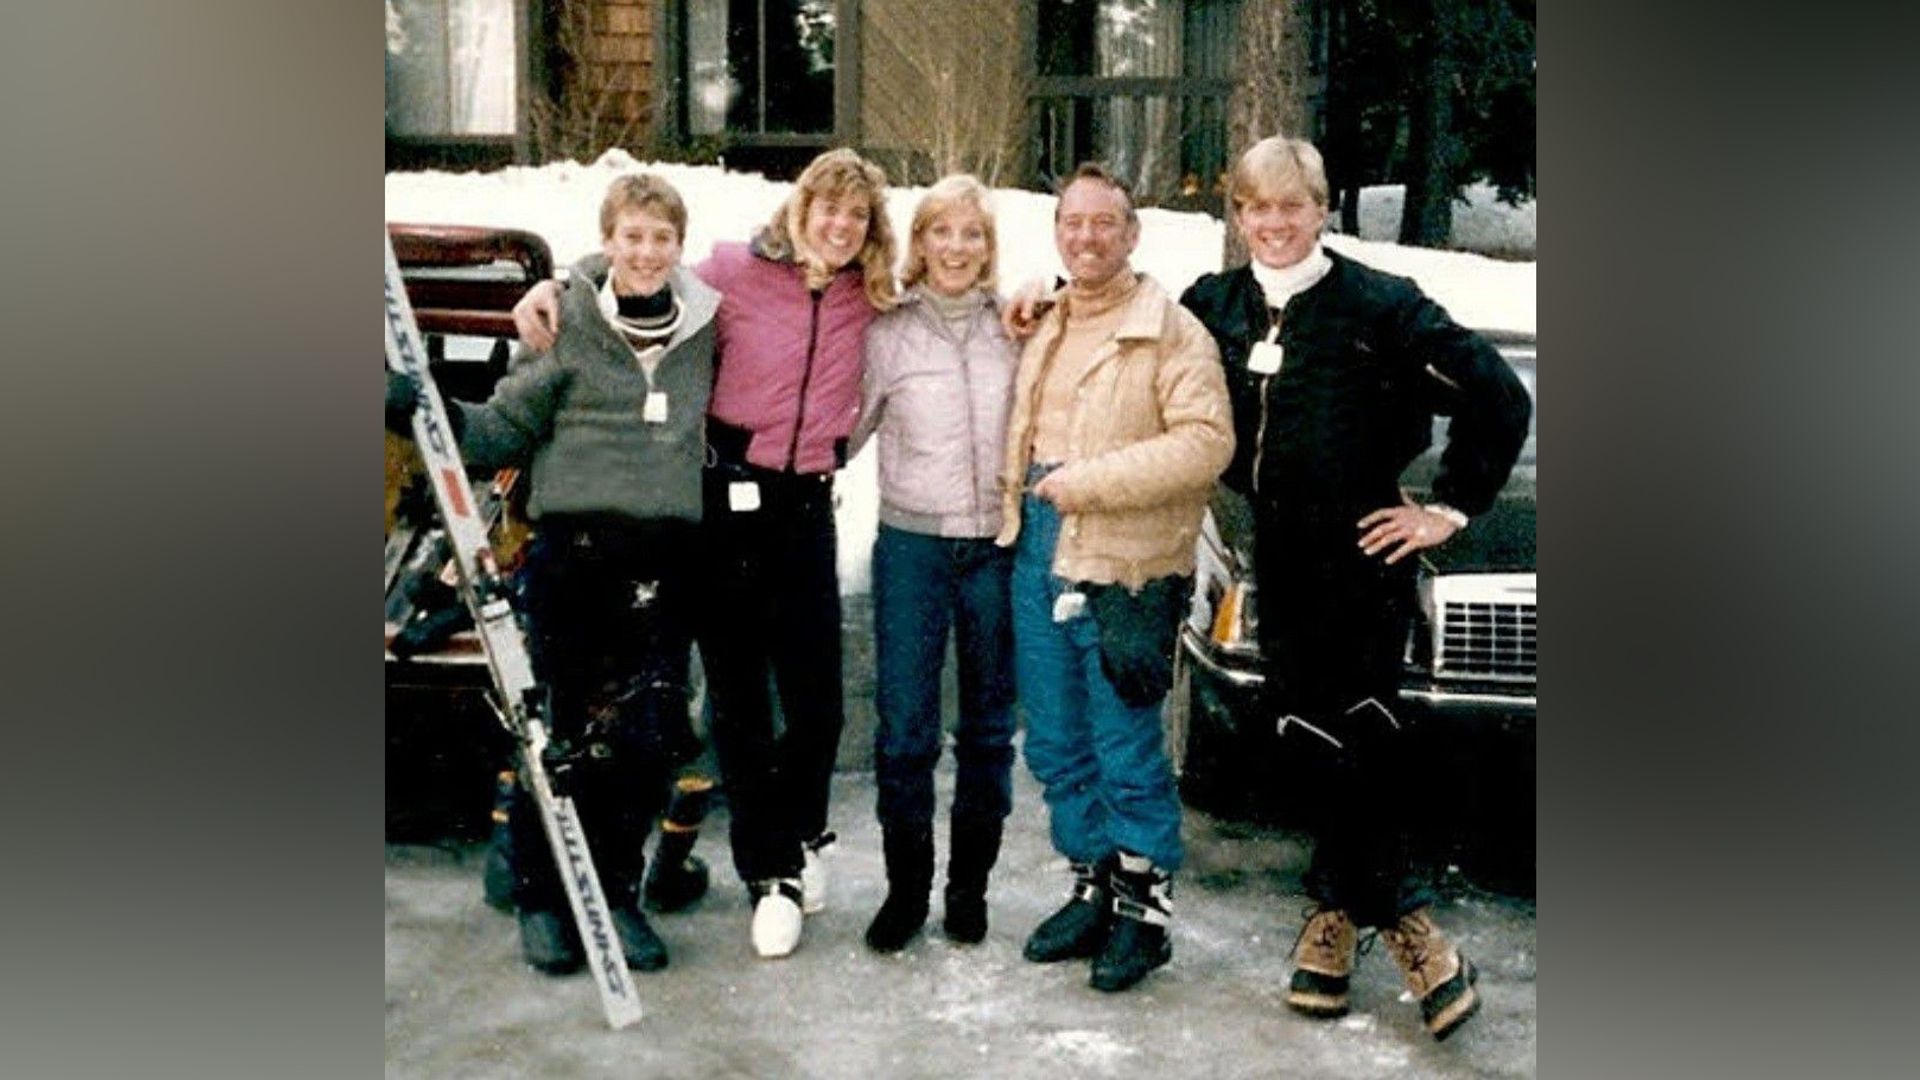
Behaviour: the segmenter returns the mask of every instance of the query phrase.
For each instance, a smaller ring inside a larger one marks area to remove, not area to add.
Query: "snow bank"
[[[1482,181],[1462,191],[1467,203],[1454,202],[1449,246],[1458,251],[1496,254],[1511,258],[1517,256],[1533,257],[1536,251],[1536,200],[1527,200],[1515,208],[1499,202],[1497,188]],[[1405,195],[1404,185],[1381,185],[1361,189],[1358,238],[1377,241],[1392,241],[1398,236]]]
[[[591,164],[568,162],[479,173],[414,172],[385,175],[386,221],[502,226],[528,230],[544,236],[561,266],[599,248],[598,207],[608,183],[619,174],[640,170],[656,172],[679,189],[690,210],[685,258],[696,263],[720,240],[743,240],[781,205],[792,185],[718,167],[638,161],[622,150],[612,150]],[[1368,264],[1413,278],[1458,320],[1481,329],[1535,330],[1535,262],[1502,262],[1476,255],[1402,247],[1373,238],[1394,235],[1398,218],[1398,189],[1369,188],[1363,193],[1361,238],[1329,234],[1326,246]],[[1151,208],[1141,211],[1142,235],[1133,263],[1176,294],[1201,275],[1221,268],[1225,224],[1210,215]],[[1034,277],[1051,277],[1061,269],[1052,241],[1053,196],[1014,189],[995,191],[1002,290]],[[850,594],[868,591],[870,546],[878,523],[875,454],[869,449],[847,467],[836,483],[842,590]],[[1456,234],[1482,238],[1524,235],[1531,250],[1533,203],[1516,212],[1493,201],[1490,190],[1474,194],[1475,210],[1456,207]],[[889,201],[888,215],[902,243],[923,188],[895,188]],[[1484,245],[1490,249],[1510,250],[1503,242]],[[1505,214],[1517,220],[1495,225]]]

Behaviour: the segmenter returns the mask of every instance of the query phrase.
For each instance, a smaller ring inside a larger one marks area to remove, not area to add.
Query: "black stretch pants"
[[[564,793],[572,797],[609,904],[620,906],[633,902],[644,865],[643,845],[667,798],[674,768],[697,748],[688,722],[687,689],[690,644],[690,571],[696,526],[690,522],[567,517],[540,521],[523,571],[530,649],[537,674],[552,692],[552,736],[560,751],[548,770]],[[515,902],[525,910],[565,910],[566,901],[538,811],[524,787],[510,812],[515,868]]]
[[[1266,699],[1276,721],[1290,715],[1312,727],[1287,726],[1279,739],[1278,781],[1295,785],[1316,845],[1304,886],[1315,902],[1343,909],[1361,926],[1390,925],[1402,914],[1432,901],[1410,842],[1416,814],[1449,812],[1442,779],[1422,774],[1407,716],[1398,701],[1399,672],[1414,601],[1412,559],[1390,566],[1357,550],[1357,513],[1349,522],[1342,514],[1323,529],[1261,521],[1256,540],[1260,611],[1259,634],[1267,675]]]
[[[798,876],[803,859],[800,843],[826,830],[830,785],[844,720],[840,600],[837,575],[837,548],[830,475],[800,475],[736,466],[707,470],[702,549],[704,572],[698,632],[713,714],[711,731],[728,801],[734,866],[742,881]],[[730,483],[755,483],[760,506],[751,510],[735,510],[728,495]],[[778,694],[780,724],[776,726],[772,695]]]

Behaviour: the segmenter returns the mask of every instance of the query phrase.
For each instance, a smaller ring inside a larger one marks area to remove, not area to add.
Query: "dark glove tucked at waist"
[[[1191,592],[1192,583],[1189,577],[1162,577],[1146,582],[1137,594],[1120,585],[1085,585],[1089,608],[1098,628],[1102,670],[1123,701],[1134,708],[1149,706],[1163,699],[1172,686],[1174,652],[1180,616]]]

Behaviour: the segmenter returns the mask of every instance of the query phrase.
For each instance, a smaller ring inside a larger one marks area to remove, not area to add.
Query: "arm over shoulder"
[[[849,461],[856,456],[877,429],[884,416],[889,379],[888,370],[894,336],[886,331],[884,318],[872,326],[865,336],[858,418],[850,437],[846,456]]]

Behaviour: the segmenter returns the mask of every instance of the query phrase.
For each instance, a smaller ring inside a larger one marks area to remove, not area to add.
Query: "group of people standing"
[[[527,601],[536,664],[554,689],[555,735],[579,758],[575,790],[630,967],[661,968],[667,952],[638,903],[643,844],[684,750],[689,643],[699,639],[713,712],[711,734],[730,808],[733,864],[752,901],[751,943],[761,957],[788,956],[826,899],[828,792],[844,715],[832,474],[868,441],[878,441],[881,519],[873,551],[877,779],[888,894],[865,931],[874,951],[904,949],[927,922],[936,869],[934,771],[941,751],[940,670],[952,634],[959,692],[942,927],[952,941],[976,943],[987,935],[987,886],[1010,807],[1016,700],[1025,719],[1025,758],[1044,791],[1053,843],[1072,868],[1068,901],[1025,939],[1028,960],[1089,959],[1091,986],[1122,991],[1171,959],[1172,878],[1182,862],[1181,808],[1159,718],[1203,512],[1217,479],[1244,492],[1256,508],[1262,590],[1288,598],[1260,623],[1277,711],[1324,732],[1347,799],[1326,809],[1307,886],[1317,905],[1295,946],[1289,1003],[1311,1015],[1341,1015],[1359,928],[1378,928],[1439,1038],[1476,1009],[1473,968],[1432,925],[1400,839],[1413,808],[1392,687],[1412,601],[1411,553],[1440,542],[1492,500],[1524,439],[1530,400],[1501,358],[1408,283],[1321,250],[1328,191],[1317,151],[1277,136],[1257,143],[1232,170],[1229,202],[1255,265],[1201,278],[1178,300],[1130,265],[1141,227],[1126,185],[1097,165],[1082,165],[1060,188],[1054,240],[1069,279],[999,299],[995,218],[987,189],[967,175],[939,180],[915,207],[899,284],[883,171],[847,149],[816,157],[770,222],[745,243],[722,243],[690,272],[678,265],[687,211],[672,187],[650,174],[616,180],[601,211],[603,251],[530,291],[514,311],[524,354],[487,403],[452,407],[463,450],[477,465],[532,461]],[[583,963],[542,836],[525,808],[513,847],[524,953],[543,971],[574,971]],[[1454,417],[1433,506],[1405,504],[1395,484],[1438,412]],[[402,414],[415,388],[390,378],[388,417]]]

